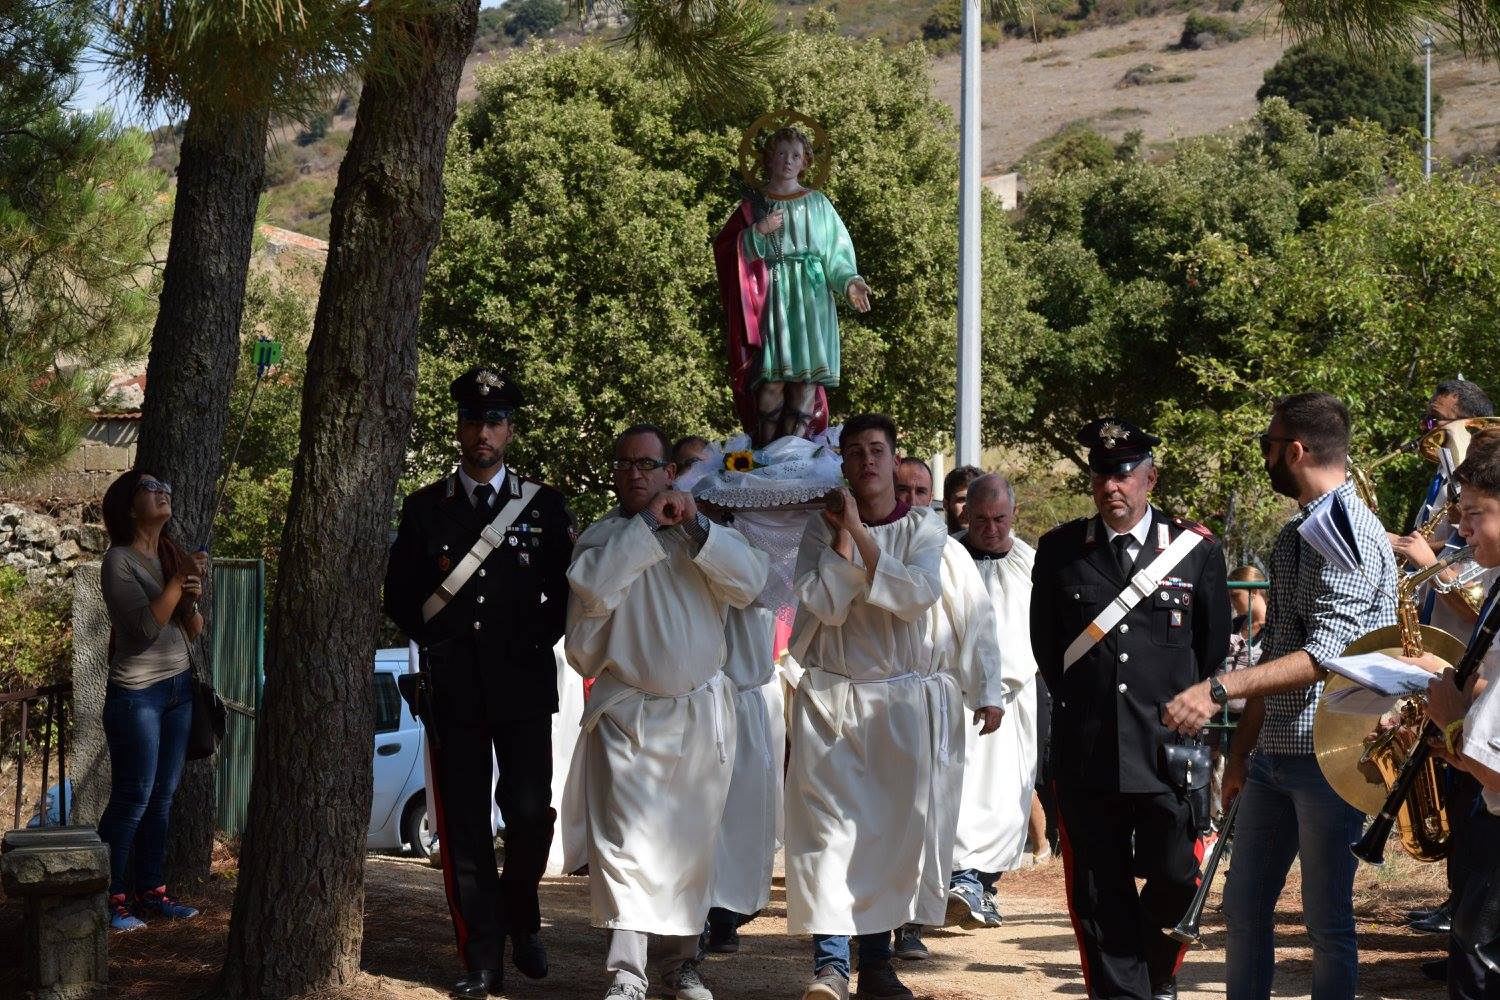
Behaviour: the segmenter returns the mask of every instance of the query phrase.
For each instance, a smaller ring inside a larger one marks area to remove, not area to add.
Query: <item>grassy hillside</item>
[[[1133,132],[1148,151],[1180,138],[1222,130],[1251,115],[1263,73],[1281,55],[1287,41],[1261,17],[1233,10],[1240,0],[1216,0],[1196,6],[1195,25],[1218,23],[1219,35],[1184,45],[1190,0],[1042,0],[1033,24],[989,27],[983,58],[984,168],[988,174],[1023,168],[1081,131],[1096,131],[1117,143]],[[337,169],[354,124],[356,97],[341,94],[314,128],[279,128],[269,155],[264,206],[267,222],[325,239]],[[782,23],[797,27],[812,9],[834,8],[845,33],[900,44],[921,40],[931,52],[935,92],[957,112],[959,79],[955,0],[825,0],[777,3]],[[1500,157],[1500,70],[1442,51],[1434,64],[1434,88],[1445,100],[1437,122],[1436,151],[1448,157]],[[465,70],[460,100],[473,98],[475,69],[517,51],[504,30],[504,8],[485,10],[473,56]],[[165,128],[158,135],[157,163],[168,172],[176,165],[175,135]],[[588,36],[569,23],[552,34],[564,44],[576,44]],[[612,27],[593,34],[614,35]]]

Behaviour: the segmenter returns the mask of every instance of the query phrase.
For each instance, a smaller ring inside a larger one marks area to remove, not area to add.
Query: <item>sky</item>
[[[105,70],[98,63],[99,56],[95,54],[84,57],[79,89],[72,103],[73,107],[79,110],[91,110],[101,107],[111,108],[118,123],[151,128],[164,123],[166,118],[158,112],[150,117],[144,116],[131,100],[130,95],[118,93],[116,87]],[[481,7],[500,7],[504,0],[481,0]]]

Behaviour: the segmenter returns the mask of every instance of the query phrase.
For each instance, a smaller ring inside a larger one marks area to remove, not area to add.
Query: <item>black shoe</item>
[[[1440,911],[1443,907],[1433,907],[1429,908],[1417,909],[1407,911],[1403,919],[1406,923],[1426,919]]]
[[[922,926],[917,924],[906,924],[895,930],[893,955],[897,958],[907,961],[927,960],[931,954],[922,939]]]
[[[1436,982],[1446,982],[1448,978],[1448,958],[1442,958],[1421,963],[1420,970],[1425,979]]]
[[[468,973],[453,986],[449,995],[456,1000],[484,1000],[489,996],[496,996],[501,994],[503,986],[503,971],[498,970],[475,970]]]
[[[538,933],[534,931],[512,937],[511,960],[516,969],[528,978],[533,980],[546,978],[548,974],[548,964],[547,953]]]
[[[1443,908],[1426,918],[1412,921],[1408,924],[1409,928],[1419,933],[1442,934],[1448,934],[1451,930],[1451,910]]]
[[[736,953],[740,948],[740,939],[736,928],[731,924],[711,923],[708,928],[706,945],[704,950],[709,953],[726,954]]]
[[[1177,1000],[1178,995],[1175,977],[1160,985],[1153,986],[1152,990],[1153,1000]]]

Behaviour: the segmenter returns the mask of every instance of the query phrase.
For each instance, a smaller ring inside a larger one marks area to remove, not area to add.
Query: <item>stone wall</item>
[[[85,429],[77,448],[57,467],[22,479],[18,484],[20,491],[30,495],[82,499],[95,499],[101,496],[110,483],[123,472],[132,468],[136,457],[140,423],[137,414],[101,414]]]
[[[0,563],[24,574],[30,584],[60,582],[71,577],[79,563],[97,559],[108,546],[108,537],[102,525],[68,523],[18,504],[0,502]]]

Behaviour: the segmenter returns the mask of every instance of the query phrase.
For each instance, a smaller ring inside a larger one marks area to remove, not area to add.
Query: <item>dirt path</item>
[[[987,997],[1074,998],[1085,995],[1072,931],[1064,910],[1061,865],[1054,864],[1006,876],[999,898],[1008,924],[994,931],[929,931],[930,961],[901,965],[901,973],[919,995],[934,1000],[980,1000]],[[441,1000],[457,967],[440,873],[422,862],[374,855],[369,859],[363,963],[366,974],[353,986],[318,994],[318,1000]],[[1398,858],[1381,871],[1362,870],[1357,891],[1361,952],[1361,997],[1437,1000],[1447,994],[1440,985],[1422,981],[1417,962],[1438,956],[1441,940],[1412,934],[1398,925],[1406,908],[1429,904],[1442,895],[1441,866],[1419,866]],[[201,902],[205,915],[191,924],[157,926],[112,940],[112,997],[131,1000],[191,998],[210,984],[221,962],[233,889],[232,859],[227,859]],[[584,879],[558,877],[543,883],[544,936],[551,952],[552,977],[535,983],[510,974],[508,996],[515,998],[583,998],[603,996],[604,932],[588,927],[588,892]],[[786,937],[784,892],[778,883],[770,910],[742,930],[742,952],[710,960],[703,974],[719,1000],[757,1000],[798,997],[808,971],[808,942]],[[1295,869],[1279,915],[1278,997],[1306,997],[1311,959],[1298,908],[1298,882]],[[1212,904],[1205,921],[1206,948],[1190,953],[1179,979],[1183,1000],[1203,1000],[1224,995],[1223,923]],[[0,997],[20,996],[20,907],[0,901]]]

